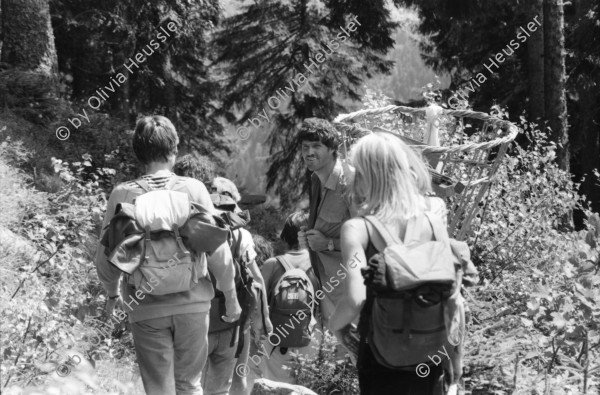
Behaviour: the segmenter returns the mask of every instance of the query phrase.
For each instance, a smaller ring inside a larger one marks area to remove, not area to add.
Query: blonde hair
[[[356,171],[355,178],[352,189],[352,196],[360,215],[373,215],[386,222],[394,220],[406,220],[417,215],[425,209],[424,197],[427,192],[431,192],[431,179],[425,163],[415,152],[396,136],[389,133],[382,133],[378,132],[366,136],[360,139],[352,149],[350,159]]]

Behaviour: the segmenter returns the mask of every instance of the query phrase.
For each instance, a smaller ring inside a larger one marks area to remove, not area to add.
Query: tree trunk
[[[51,23],[48,0],[2,0],[2,11],[3,43],[1,61],[21,70],[32,71],[54,79],[57,71],[57,57]]]
[[[544,63],[544,31],[539,31],[532,34],[527,43],[527,54],[529,103],[529,120],[541,124],[545,118]],[[543,0],[531,0],[529,7],[527,20],[530,21],[535,17],[544,24]]]
[[[574,106],[569,108],[572,115],[570,133],[571,155],[573,159],[571,165],[575,164],[576,168],[571,170],[576,179],[586,176],[580,188],[580,192],[586,195],[587,200],[591,202],[592,211],[600,212],[600,183],[593,175],[594,169],[600,169],[600,93],[594,81],[599,79],[600,72],[588,69],[576,70],[572,75],[570,85],[576,93],[576,99],[568,104]],[[579,24],[586,21],[588,12],[594,8],[595,0],[575,0],[572,7],[575,13],[570,24]],[[576,53],[581,48],[587,47],[587,54],[595,50],[586,46],[590,45],[590,33],[595,34],[589,25],[587,29],[576,29],[571,38]]]
[[[557,160],[560,168],[569,171],[569,144],[567,124],[566,89],[565,50],[564,27],[564,13],[562,0],[544,0],[544,71],[545,113],[548,120],[548,126],[552,129],[551,136],[553,141],[557,143]]]

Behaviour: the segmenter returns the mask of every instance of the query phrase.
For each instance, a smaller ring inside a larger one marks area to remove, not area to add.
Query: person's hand
[[[107,315],[112,316],[115,309],[115,307],[117,307],[121,310],[123,310],[123,306],[122,299],[120,295],[116,298],[107,298],[107,301],[105,306],[105,310],[107,314]]]
[[[226,315],[221,317],[225,322],[232,323],[239,319],[242,311],[237,299],[237,294],[236,294],[235,288],[228,292],[224,292],[225,298]]]
[[[321,232],[315,229],[310,229],[305,232],[307,237],[307,241],[310,249],[316,252],[327,250],[328,248],[329,239],[324,236]]]
[[[308,248],[308,244],[306,234],[306,227],[304,226],[302,226],[298,232],[297,236],[300,250],[301,249],[305,249]]]

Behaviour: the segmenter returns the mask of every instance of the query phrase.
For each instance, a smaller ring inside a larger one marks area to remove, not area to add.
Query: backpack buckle
[[[149,253],[151,239],[150,230],[150,226],[147,225],[145,228],[145,234],[144,253],[144,258],[146,262],[150,260]]]
[[[190,255],[190,253],[186,248],[184,244],[181,236],[179,232],[179,229],[177,224],[173,224],[172,227],[178,245],[183,252],[186,256]]]

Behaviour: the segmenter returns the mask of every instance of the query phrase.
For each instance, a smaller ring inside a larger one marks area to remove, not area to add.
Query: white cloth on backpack
[[[188,194],[181,192],[170,190],[156,190],[144,194],[136,198],[135,203],[135,217],[139,224],[145,228],[149,226],[151,231],[164,230],[168,231],[172,230],[173,223],[179,227],[183,226],[189,217],[191,206]]]

